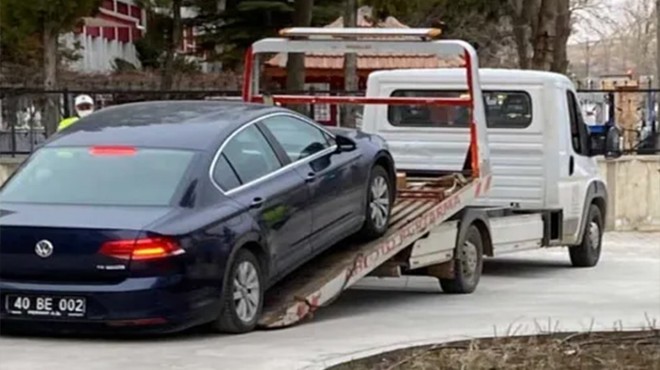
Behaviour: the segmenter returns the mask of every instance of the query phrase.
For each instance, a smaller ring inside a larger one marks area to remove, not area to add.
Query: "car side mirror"
[[[338,152],[343,152],[355,150],[357,145],[356,145],[355,141],[345,136],[341,135],[336,135],[335,138],[336,143]]]

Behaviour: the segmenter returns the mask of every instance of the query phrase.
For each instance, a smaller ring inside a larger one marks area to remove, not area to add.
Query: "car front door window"
[[[328,135],[321,130],[308,123],[296,118],[284,115],[279,115],[266,118],[262,121],[264,126],[268,129],[283,148],[291,161],[295,162],[316,154],[330,147],[330,143],[328,139]]]
[[[278,159],[273,149],[259,130],[255,125],[251,125],[241,131],[227,142],[222,151],[222,160],[226,160],[228,165],[224,167],[227,170],[232,169],[242,185],[247,184],[265,176],[279,169],[282,165]]]

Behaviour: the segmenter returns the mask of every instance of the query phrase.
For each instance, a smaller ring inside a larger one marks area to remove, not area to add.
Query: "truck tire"
[[[442,290],[446,293],[455,294],[465,294],[472,293],[478,285],[483,268],[483,241],[482,236],[479,230],[475,225],[471,225],[468,229],[464,239],[456,248],[456,255],[454,261],[454,279],[439,279]]]
[[[602,248],[603,224],[602,214],[599,207],[594,204],[591,204],[589,210],[584,231],[581,244],[569,248],[569,253],[571,262],[574,267],[594,267],[599,261]]]
[[[212,326],[217,331],[225,333],[245,333],[253,330],[257,324],[262,312],[264,296],[264,280],[260,263],[254,254],[246,249],[241,249],[237,253],[230,267],[228,277],[224,283],[221,301],[221,311],[219,316]]]
[[[371,240],[382,236],[388,229],[391,213],[393,200],[394,198],[392,193],[393,189],[392,183],[386,170],[381,166],[378,165],[373,167],[370,174],[366,197],[365,220],[361,230],[358,233],[358,238],[366,240]]]

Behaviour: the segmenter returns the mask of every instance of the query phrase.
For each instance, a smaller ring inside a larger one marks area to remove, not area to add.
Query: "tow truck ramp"
[[[393,209],[388,232],[381,238],[365,244],[356,243],[345,248],[335,247],[329,252],[313,260],[281,283],[272,288],[267,295],[264,310],[260,324],[263,328],[279,328],[289,326],[298,322],[319,308],[330,304],[345,290],[373,271],[382,266],[405,249],[412,246],[426,235],[465,207],[490,186],[490,176],[483,179],[469,179],[457,174],[433,180],[412,181],[404,188],[399,190],[398,198]],[[450,249],[438,252],[437,247],[426,251],[419,246],[416,251],[411,251],[411,262],[417,262],[414,268],[422,267],[424,261],[434,263],[450,261],[453,256],[455,241],[449,240]]]

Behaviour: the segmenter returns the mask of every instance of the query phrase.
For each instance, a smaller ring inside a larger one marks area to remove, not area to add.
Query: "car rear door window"
[[[262,121],[263,125],[271,132],[274,137],[283,148],[292,162],[296,162],[329,148],[331,145],[328,139],[328,135],[322,130],[308,123],[296,118],[285,115],[279,115],[266,118]]]
[[[263,135],[255,125],[251,125],[243,129],[226,143],[223,149],[221,158],[224,157],[237,176],[240,183],[244,185],[263,177],[279,169],[282,165],[279,161],[273,149]],[[223,165],[219,161],[216,167]],[[228,176],[226,172],[222,175]],[[229,180],[229,185],[231,185],[231,180]],[[223,188],[225,191],[230,189]]]
[[[218,159],[213,172],[213,179],[223,190],[228,191],[233,189],[241,185],[241,182],[234,168],[232,167],[224,154],[221,154]]]

